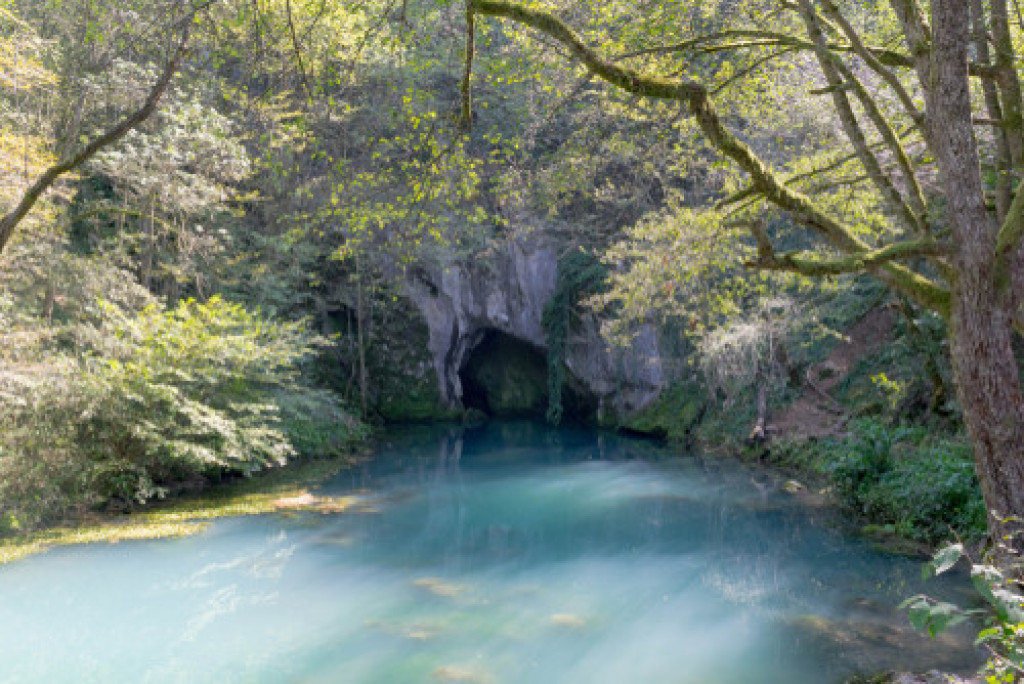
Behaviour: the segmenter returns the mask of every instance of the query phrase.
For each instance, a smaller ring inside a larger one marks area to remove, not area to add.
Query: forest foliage
[[[2,255],[0,313],[3,326],[3,453],[6,525],[32,526],[89,505],[126,506],[231,473],[246,473],[296,456],[329,453],[365,434],[355,415],[370,420],[402,383],[390,378],[413,315],[400,302],[403,279],[418,270],[487,259],[497,245],[530,230],[554,230],[565,246],[559,285],[546,313],[553,420],[565,369],[560,353],[583,307],[601,313],[608,338],[626,344],[637,324],[656,323],[679,352],[671,361],[674,381],[699,382],[721,414],[746,420],[733,434],[748,432],[760,387],[776,407],[803,389],[801,376],[848,322],[841,294],[859,291],[858,270],[913,284],[904,297],[865,296],[901,311],[903,357],[875,370],[865,412],[893,422],[931,420],[961,442],[944,312],[927,312],[948,273],[933,251],[883,252],[892,245],[915,246],[923,223],[941,240],[949,234],[939,167],[915,115],[928,96],[905,63],[893,72],[906,33],[890,2],[847,2],[821,5],[818,16],[769,0],[663,3],[530,3],[531,17],[549,11],[609,61],[639,75],[664,74],[705,88],[718,118],[779,183],[782,206],[709,136],[684,102],[642,96],[606,77],[538,23],[485,19],[511,3],[477,1],[473,61],[467,65],[465,3],[424,1],[223,0],[193,5],[157,0],[116,3],[4,0],[0,7],[0,204],[7,210],[41,173],[138,109],[188,32],[189,50],[153,114],[56,183],[25,218]],[[886,503],[909,500],[899,483],[924,477],[897,448],[887,461],[872,462],[858,433],[832,471],[854,505],[932,539],[937,518],[918,525]],[[993,197],[1004,189],[996,127],[978,128],[986,184]],[[858,36],[868,46],[888,46],[881,69],[852,45],[833,60],[813,40],[819,23],[832,41]],[[949,497],[971,497],[976,487],[962,454],[949,460]],[[966,528],[978,527],[973,502],[955,508]],[[826,239],[805,228],[838,224]]]

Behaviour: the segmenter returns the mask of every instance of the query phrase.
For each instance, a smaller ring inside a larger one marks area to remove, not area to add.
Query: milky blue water
[[[893,668],[970,667],[974,658],[965,638],[930,641],[912,634],[894,605],[919,590],[920,562],[883,555],[839,532],[832,513],[779,490],[768,475],[724,460],[672,455],[649,443],[574,429],[554,430],[532,424],[494,423],[480,429],[412,428],[394,433],[371,462],[339,476],[322,489],[332,495],[359,493],[365,504],[358,513],[274,515],[222,520],[198,536],[177,540],[69,547],[0,568],[0,682],[292,682],[665,683],[839,682],[852,673]],[[930,581],[927,591],[957,592]]]

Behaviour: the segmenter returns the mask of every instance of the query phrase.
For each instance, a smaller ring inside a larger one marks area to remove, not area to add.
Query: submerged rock
[[[316,496],[308,492],[292,497],[283,497],[272,502],[275,509],[282,512],[297,511],[310,511],[324,514],[346,512],[370,513],[379,512],[377,508],[364,497],[356,496],[343,496],[339,497],[321,496]]]
[[[549,622],[553,625],[560,627],[575,629],[583,629],[587,624],[585,619],[575,614],[560,613],[549,616]]]
[[[435,595],[447,598],[453,598],[458,596],[466,590],[466,586],[453,584],[436,577],[426,577],[418,579],[413,582],[414,586],[424,589]]]
[[[437,668],[431,673],[431,677],[435,680],[443,682],[458,682],[476,684],[491,684],[495,679],[487,673],[471,668],[459,666],[443,666]]]
[[[850,619],[831,619],[817,615],[806,614],[789,618],[787,622],[798,640],[807,642],[815,649],[854,672],[877,672],[879,663],[890,661],[893,651],[901,653],[901,664],[908,669],[933,666],[953,670],[971,669],[972,664],[964,662],[962,645],[951,632],[947,632],[934,638],[923,637],[912,630],[908,624],[867,616]],[[849,681],[890,683],[904,681],[884,674]],[[917,684],[931,681],[910,679],[902,684]],[[955,679],[954,682],[971,681]]]
[[[286,497],[275,500],[272,505],[279,509],[286,509],[303,508],[311,506],[318,502],[318,498],[307,492],[294,497]]]
[[[374,620],[365,622],[367,627],[380,630],[388,634],[399,636],[406,639],[418,641],[426,641],[434,638],[444,631],[444,625],[434,622],[419,622],[408,624],[384,622]]]

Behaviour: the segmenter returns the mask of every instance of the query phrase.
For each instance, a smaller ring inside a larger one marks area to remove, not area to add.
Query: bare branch
[[[285,3],[287,21],[294,53],[299,71],[301,80],[306,93],[307,101],[311,103],[313,99],[313,92],[310,86],[303,60],[298,37],[294,22],[292,9],[291,0],[286,0]]]
[[[142,106],[119,123],[92,141],[75,155],[48,168],[24,194],[16,207],[0,220],[0,254],[6,246],[18,225],[30,211],[42,195],[54,184],[58,178],[80,166],[92,157],[100,150],[114,143],[150,117],[155,112],[160,99],[167,89],[181,62],[187,53],[193,15],[189,15],[183,23],[183,33],[182,38],[158,79],[151,88]]]

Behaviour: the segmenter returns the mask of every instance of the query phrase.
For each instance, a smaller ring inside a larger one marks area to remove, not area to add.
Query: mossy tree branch
[[[896,138],[896,134],[884,119],[873,100],[850,69],[828,49],[820,18],[810,0],[799,0],[800,14],[815,47],[814,51],[827,82],[832,99],[844,130],[858,157],[875,186],[895,215],[907,229],[925,233],[923,195],[916,199],[916,211],[909,206],[872,151],[847,94],[847,90],[853,91],[884,140],[895,153],[904,172],[911,180],[910,186],[920,193],[908,157]]]
[[[804,252],[789,252],[778,255],[770,248],[771,244],[761,227],[761,236],[757,235],[757,229],[752,226],[751,230],[758,245],[758,259],[744,263],[745,267],[766,270],[788,271],[811,277],[832,276],[869,271],[895,261],[944,255],[947,250],[942,244],[930,238],[895,243],[863,253],[827,259]]]
[[[994,275],[997,287],[1004,291],[1012,285],[1011,271],[1018,251],[1024,247],[1024,180],[1017,188],[1016,195],[1002,224],[997,236]]]
[[[990,0],[990,28],[995,49],[994,66],[997,73],[996,83],[1000,92],[1003,117],[1003,127],[1008,139],[1013,166],[1019,168],[1024,165],[1024,97],[1018,73],[1010,27],[1007,0]]]
[[[561,20],[546,11],[529,8],[518,3],[501,0],[469,0],[470,7],[483,15],[501,17],[532,27],[554,39],[569,49],[573,57],[602,79],[634,95],[662,99],[685,101],[694,96],[704,96],[706,91],[700,84],[645,75],[635,70],[605,59],[589,48],[580,36]]]
[[[829,53],[842,77],[850,84],[852,91],[860,102],[883,142],[895,159],[907,188],[906,194],[914,220],[914,225],[918,231],[924,233],[930,230],[926,217],[927,209],[923,190],[917,178],[914,166],[896,131],[888,122],[881,110],[876,99],[869,93],[867,88],[850,67],[835,55]]]
[[[749,43],[739,42],[723,42],[737,39],[749,39],[757,42],[757,46],[787,46],[812,52],[814,46],[811,42],[800,37],[771,31],[751,29],[733,29],[704,35],[668,45],[648,48],[631,52],[618,56],[618,60],[639,56],[691,51],[712,52],[753,46]],[[869,46],[862,43],[860,49],[856,44],[830,41],[827,47],[833,52],[858,53],[861,48],[872,57],[874,62],[882,67],[910,69],[915,68],[916,64],[912,56],[893,50],[876,46]],[[972,61],[969,65],[969,73],[976,78],[993,79],[998,77],[996,66]],[[701,47],[705,43],[718,43],[711,48]]]
[[[992,135],[995,143],[996,201],[997,219],[1000,224],[1006,220],[1012,200],[1011,174],[1013,166],[1012,155],[1008,133],[1003,127],[1003,109],[996,83],[991,80],[986,80],[981,84],[989,122],[993,126]],[[973,41],[978,59],[986,63],[991,63],[991,53],[989,48],[988,29],[985,19],[983,0],[970,0],[971,17],[973,25]]]
[[[786,178],[784,182],[789,186],[836,170],[848,163],[858,159],[856,152],[841,157],[827,164],[816,167],[809,171],[792,175]],[[718,209],[737,204],[758,193],[754,187],[749,186],[734,193],[719,201],[716,205]],[[914,130],[912,126],[901,133],[899,137],[903,138]],[[883,146],[882,142],[876,142],[871,145],[872,150]]]
[[[879,59],[877,52],[864,44],[861,38],[853,27],[841,12],[833,0],[824,0],[823,5],[825,11],[839,28],[850,43],[853,51],[877,74],[887,83],[896,95],[908,116],[920,126],[924,120],[924,116],[896,74]]]
[[[704,85],[690,81],[678,81],[645,74],[609,61],[587,45],[577,33],[551,13],[504,0],[468,0],[473,9],[482,15],[506,18],[538,30],[567,47],[575,59],[599,77],[625,91],[638,96],[677,101],[685,105],[713,146],[722,154],[736,162],[750,177],[755,191],[776,206],[789,212],[799,223],[816,233],[835,249],[852,256],[863,256],[872,251],[871,247],[858,238],[852,229],[820,210],[809,197],[788,187],[758,156],[749,146],[737,138],[722,121]],[[893,288],[945,316],[949,314],[949,293],[931,280],[892,260],[884,260],[869,270]]]

